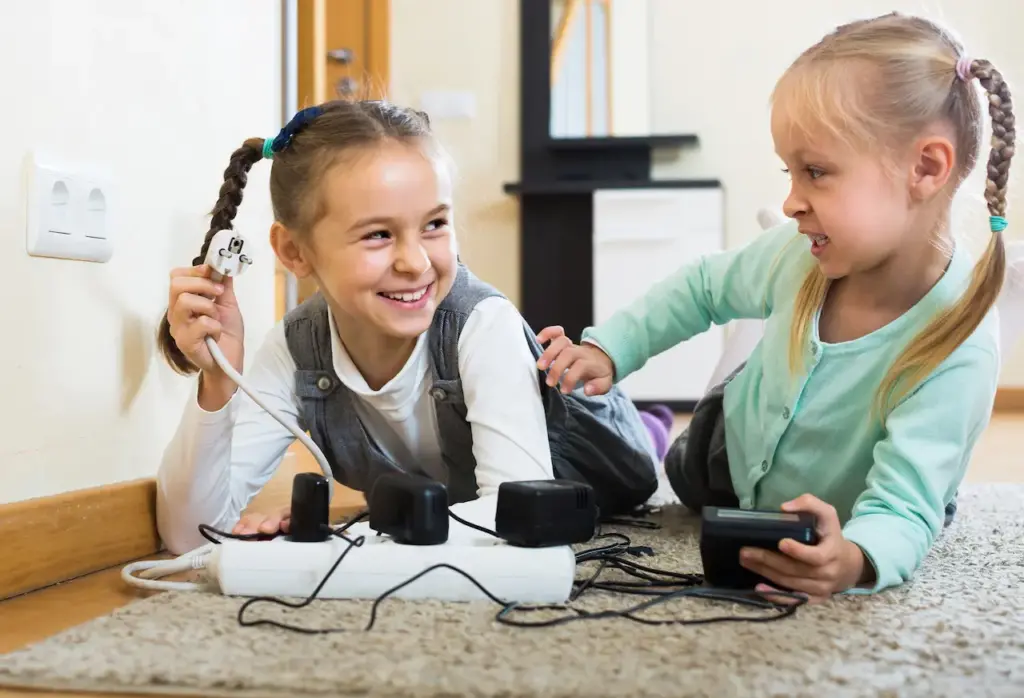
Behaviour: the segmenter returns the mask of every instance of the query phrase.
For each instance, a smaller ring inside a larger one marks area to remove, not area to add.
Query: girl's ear
[[[309,258],[309,251],[300,246],[294,232],[279,222],[275,222],[272,226],[270,232],[270,241],[277,257],[285,268],[286,268],[298,278],[305,278],[313,274],[313,267]]]
[[[952,142],[944,136],[929,136],[918,141],[912,151],[912,166],[910,177],[911,193],[914,199],[926,202],[945,190],[956,166],[956,153]]]

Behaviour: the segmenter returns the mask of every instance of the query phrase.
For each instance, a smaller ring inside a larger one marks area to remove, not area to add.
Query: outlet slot
[[[86,204],[85,227],[85,237],[96,240],[106,240],[105,223],[106,225],[106,200],[102,191],[97,188],[93,188],[90,192]]]
[[[65,180],[56,180],[51,189],[49,203],[49,219],[48,232],[57,234],[71,235],[70,212],[70,192]]]

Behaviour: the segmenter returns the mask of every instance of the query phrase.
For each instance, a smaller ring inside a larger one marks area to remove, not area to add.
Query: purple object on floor
[[[655,448],[656,455],[659,462],[664,458],[667,452],[669,444],[669,426],[666,425],[662,416],[648,411],[641,411],[640,416],[650,435]]]
[[[674,412],[666,405],[657,404],[651,406],[645,411],[658,418],[667,430],[671,431],[674,424],[675,416]]]

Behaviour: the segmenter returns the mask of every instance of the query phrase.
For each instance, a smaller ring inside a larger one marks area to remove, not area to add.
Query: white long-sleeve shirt
[[[451,507],[459,516],[493,529],[498,485],[506,481],[553,478],[545,415],[541,401],[536,362],[524,338],[524,326],[517,308],[505,298],[493,297],[479,303],[469,317],[459,339],[458,363],[472,436],[479,498]],[[239,389],[222,409],[210,413],[199,406],[197,379],[179,427],[167,448],[157,474],[157,525],[164,544],[178,555],[203,543],[197,528],[200,522],[229,531],[253,496],[269,480],[296,437]],[[429,394],[431,385],[427,334],[422,335],[404,368],[380,390],[371,390],[351,360],[339,338],[332,315],[330,319],[334,371],[353,395],[358,417],[379,447],[401,467],[418,467],[442,479],[444,474],[434,403]],[[244,378],[266,403],[297,423],[300,408],[294,384],[295,364],[288,349],[282,323],[276,324],[258,351]]]

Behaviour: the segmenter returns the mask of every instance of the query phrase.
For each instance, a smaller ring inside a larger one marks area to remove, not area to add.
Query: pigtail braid
[[[263,158],[263,139],[254,138],[248,140],[232,154],[223,176],[224,181],[220,189],[217,202],[211,213],[210,226],[198,256],[191,261],[194,266],[203,263],[213,237],[222,230],[233,228],[233,221],[243,197],[243,190],[247,183],[248,173],[252,166]]]
[[[992,123],[992,132],[991,149],[987,166],[987,175],[985,196],[991,216],[1005,217],[1006,207],[1006,195],[1009,167],[1015,148],[1015,121],[1012,109],[1012,101],[1009,89],[1001,74],[987,60],[976,60],[971,63],[970,74],[978,79],[987,94],[990,115]]]
[[[996,301],[1002,289],[1006,273],[1006,251],[1002,232],[1006,225],[1006,197],[1009,169],[1015,148],[1015,126],[1010,91],[1001,74],[987,60],[975,59],[966,68],[963,79],[977,78],[985,90],[992,123],[991,147],[986,172],[985,196],[991,220],[991,230],[985,252],[975,265],[967,290],[957,303],[933,320],[912,342],[894,364],[882,384],[878,405],[883,413],[929,374],[972,334]]]
[[[248,173],[254,164],[263,158],[264,139],[255,138],[247,140],[232,154],[223,176],[223,183],[220,189],[218,199],[211,213],[210,226],[203,242],[199,255],[192,260],[192,266],[203,264],[212,240],[216,234],[222,230],[233,228],[233,221],[243,197],[243,190],[247,183]],[[178,374],[187,375],[195,373],[197,369],[181,352],[170,332],[169,321],[166,310],[158,329],[158,348],[168,363]]]

